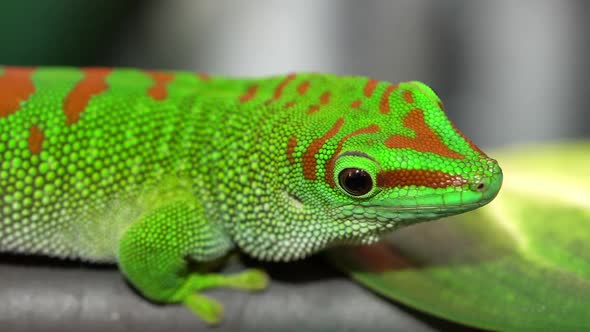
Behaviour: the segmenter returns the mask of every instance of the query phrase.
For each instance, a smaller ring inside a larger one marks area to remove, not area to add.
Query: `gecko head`
[[[323,147],[312,162],[323,178],[325,186],[316,186],[315,197],[328,207],[318,213],[330,214],[341,240],[351,240],[369,243],[377,240],[379,234],[402,226],[470,211],[489,203],[497,194],[502,184],[502,172],[497,162],[490,158],[454,127],[445,114],[442,104],[436,94],[425,84],[418,82],[408,82],[395,85],[382,84],[372,93],[379,102],[363,101],[367,106],[341,111],[341,116],[323,137]]]
[[[349,221],[361,228],[378,233],[418,222],[432,220],[473,210],[487,204],[498,194],[502,181],[502,171],[495,160],[485,157],[451,163],[442,170],[438,169],[414,167],[413,163],[420,164],[419,160],[412,159],[422,157],[401,152],[382,159],[383,155],[359,153],[355,151],[344,151],[334,163],[334,181],[341,197],[334,207],[340,221]]]

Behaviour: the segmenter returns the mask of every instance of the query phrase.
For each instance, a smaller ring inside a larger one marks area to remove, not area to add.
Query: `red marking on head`
[[[361,101],[357,99],[358,100],[354,100],[351,104],[350,107],[355,109],[360,107],[361,105]]]
[[[29,150],[30,150],[32,154],[39,154],[42,150],[42,145],[45,137],[43,132],[41,130],[37,125],[34,125],[30,127],[28,142]]]
[[[4,71],[0,78],[0,118],[5,117],[19,110],[22,102],[27,100],[35,91],[35,87],[31,78],[34,68],[22,67],[4,67]]]
[[[250,85],[244,94],[240,96],[239,101],[242,103],[246,102],[254,98],[256,95],[258,87],[257,85]]]
[[[284,105],[284,108],[287,109],[288,109],[296,105],[296,102],[294,101],[289,101],[290,102],[286,102]]]
[[[286,87],[291,81],[295,79],[296,75],[295,73],[290,73],[292,74],[287,75],[278,85],[275,89],[272,98],[268,101],[269,103],[277,100],[281,97],[283,92]]]
[[[307,111],[308,114],[312,114],[318,111],[320,107],[319,105],[310,105]]]
[[[468,138],[465,136],[464,136],[462,132],[458,130],[459,129],[455,127],[454,123],[451,122],[451,124],[454,130],[469,144],[471,148],[481,154],[482,156],[487,157],[488,157],[485,153]],[[438,106],[439,106],[441,110],[445,111],[442,102],[438,101]]]
[[[414,102],[414,99],[412,91],[408,90],[405,90],[403,93],[403,97],[406,102],[411,104],[412,103]]]
[[[196,74],[199,79],[205,81],[210,80],[210,76],[208,74],[204,73],[198,73]]]
[[[398,85],[389,85],[386,90],[382,96],[380,103],[380,111],[382,114],[386,114],[390,112],[390,105],[389,98],[392,92],[397,89]]]
[[[296,136],[292,136],[287,143],[287,150],[286,150],[288,162],[292,164],[295,163],[294,152],[297,145],[297,138]]]
[[[331,96],[330,92],[326,91],[320,97],[320,104],[323,105],[327,105],[330,101]]]
[[[82,69],[84,76],[70,92],[65,99],[63,108],[66,118],[66,124],[69,125],[76,123],[79,119],[80,114],[84,111],[88,103],[92,97],[107,90],[108,86],[106,80],[107,74],[108,76],[112,69],[104,68],[88,68]]]
[[[168,94],[167,91],[167,85],[174,77],[171,73],[157,72],[152,72],[150,71],[146,73],[151,77],[154,82],[154,84],[149,88],[148,93],[154,100],[162,100],[166,98]]]
[[[350,138],[358,135],[372,133],[380,131],[380,127],[376,124],[372,124],[366,127],[361,128],[348,134],[341,139],[338,143],[337,147],[332,156],[325,164],[325,179],[328,184],[333,187],[336,185],[334,179],[333,180],[334,174],[334,168],[335,162],[341,151],[345,142]]]
[[[410,148],[418,151],[435,153],[441,156],[457,159],[464,159],[464,156],[450,149],[443,143],[438,135],[426,124],[422,110],[414,109],[407,114],[404,120],[404,126],[415,131],[415,138],[398,135],[392,135],[383,143],[390,148]]]
[[[366,84],[364,88],[364,95],[369,98],[371,97],[378,83],[378,81],[373,79],[369,79]]]
[[[300,95],[304,95],[308,91],[310,84],[310,82],[306,80],[307,81],[304,81],[298,85],[297,90]]]
[[[305,179],[312,180],[316,180],[317,178],[316,171],[317,161],[315,156],[326,142],[328,140],[333,137],[337,134],[344,123],[344,118],[339,118],[329,130],[322,136],[313,141],[309,146],[303,155],[303,174]]]
[[[440,188],[444,188],[452,186],[462,186],[467,184],[467,180],[458,175],[453,175],[439,171],[415,170],[400,169],[396,170],[381,171],[377,175],[377,186],[383,188],[392,188],[410,186],[422,186],[435,189]]]

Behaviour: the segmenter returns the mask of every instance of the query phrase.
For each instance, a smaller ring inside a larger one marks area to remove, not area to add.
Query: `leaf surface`
[[[590,142],[571,142],[539,146],[524,146],[494,153],[504,171],[504,184],[498,197],[487,206],[476,211],[434,222],[418,224],[396,232],[377,245],[334,249],[327,253],[329,260],[362,284],[385,296],[434,315],[479,328],[514,331],[523,330],[590,330]]]

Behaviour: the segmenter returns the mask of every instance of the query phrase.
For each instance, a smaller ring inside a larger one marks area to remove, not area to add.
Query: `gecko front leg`
[[[205,220],[202,206],[198,202],[184,201],[175,201],[163,205],[150,212],[132,225],[122,236],[118,252],[118,263],[121,270],[131,283],[145,296],[153,301],[167,303],[183,303],[203,320],[211,324],[219,323],[223,314],[223,307],[215,300],[200,294],[199,291],[210,288],[225,287],[249,290],[261,290],[267,286],[268,278],[264,272],[256,269],[251,269],[235,275],[205,274],[192,271],[189,267],[189,259],[203,264],[227,254],[231,247],[231,242],[219,225]]]

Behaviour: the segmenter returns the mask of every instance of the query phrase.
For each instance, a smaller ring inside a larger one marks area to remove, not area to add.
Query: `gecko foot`
[[[215,273],[211,274],[191,274],[184,285],[173,297],[173,302],[182,302],[194,313],[207,323],[211,325],[216,325],[220,323],[223,315],[223,306],[215,300],[199,293],[202,290],[214,288],[227,288],[256,291],[265,289],[268,285],[269,279],[267,275],[264,271],[257,269],[249,269],[236,274],[228,275],[219,274]]]
[[[221,322],[223,315],[223,305],[218,302],[218,301],[201,294],[196,293],[190,295],[185,298],[183,302],[189,310],[190,310],[200,318],[206,323],[210,325],[217,325]]]

